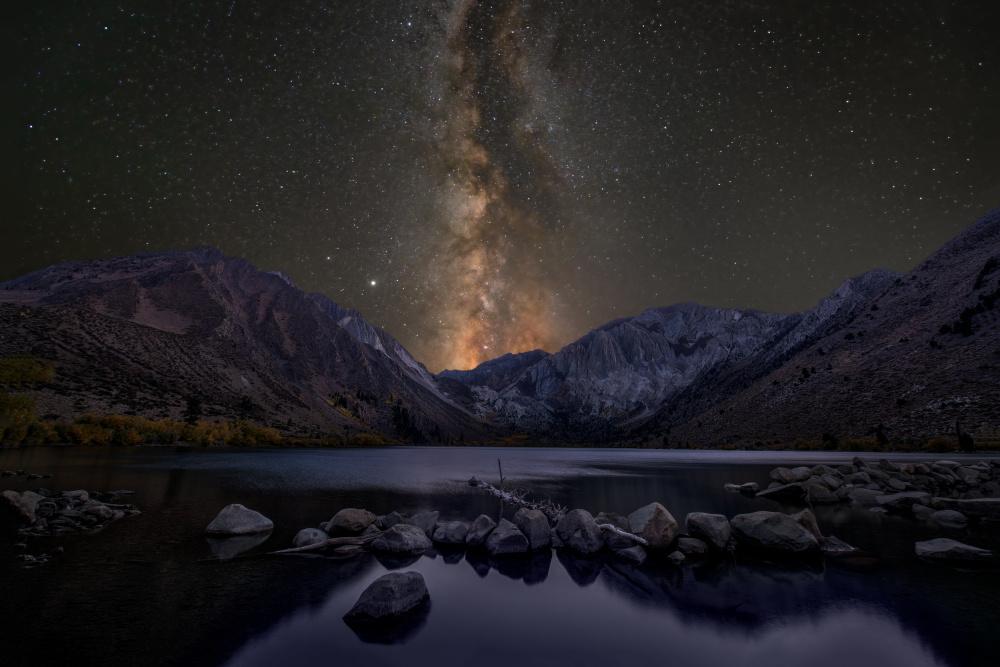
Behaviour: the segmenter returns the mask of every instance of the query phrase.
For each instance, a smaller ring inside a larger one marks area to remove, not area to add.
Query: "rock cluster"
[[[77,490],[54,493],[41,488],[31,491],[18,492],[11,490],[3,491],[2,497],[16,513],[20,521],[19,536],[58,536],[99,531],[111,523],[126,516],[133,516],[141,513],[136,506],[121,502],[121,496],[131,495],[131,491],[120,491],[105,493]]]

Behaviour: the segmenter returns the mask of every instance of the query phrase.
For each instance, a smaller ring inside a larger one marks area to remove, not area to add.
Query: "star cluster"
[[[1000,200],[1000,15],[995,2],[642,2],[523,0],[149,2],[76,1],[20,4],[4,14],[3,192],[1,280],[59,261],[212,245],[265,269],[284,269],[303,289],[322,292],[388,330],[432,370],[469,366],[507,352],[542,347],[551,351],[608,320],[679,301],[783,311],[807,309],[847,277],[877,267],[907,270]]]

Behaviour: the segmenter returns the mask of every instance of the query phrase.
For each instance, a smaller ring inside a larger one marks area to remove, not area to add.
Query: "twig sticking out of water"
[[[304,546],[269,552],[265,555],[275,555],[295,553],[326,548],[332,546],[355,545],[366,545],[379,536],[377,534],[363,537],[344,537],[330,538],[326,541]]]
[[[566,513],[567,509],[547,499],[542,502],[533,502],[526,499],[526,492],[516,489],[504,490],[498,489],[492,485],[473,477],[468,481],[469,485],[480,489],[502,500],[518,507],[525,507],[542,511],[550,521],[557,520]]]
[[[631,539],[641,545],[648,546],[648,541],[641,537],[630,532],[621,529],[609,523],[598,524],[598,527],[602,530],[612,532]]]

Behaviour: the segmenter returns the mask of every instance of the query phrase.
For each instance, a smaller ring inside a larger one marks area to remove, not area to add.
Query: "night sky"
[[[137,2],[9,2],[3,12],[1,281],[61,261],[211,245],[266,270],[283,269],[303,289],[322,292],[389,331],[432,370],[470,366],[503,353],[540,347],[552,351],[608,320],[683,301],[784,312],[812,307],[845,278],[879,266],[905,272],[1000,201],[1000,5],[992,1],[810,2],[433,1]]]

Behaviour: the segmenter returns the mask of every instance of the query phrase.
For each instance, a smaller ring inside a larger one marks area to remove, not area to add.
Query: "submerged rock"
[[[247,508],[241,504],[232,504],[222,509],[206,529],[206,534],[227,535],[239,535],[260,533],[269,531],[273,529],[273,522],[258,512]]]
[[[423,576],[416,572],[394,572],[379,577],[363,591],[355,605],[345,614],[344,619],[351,621],[388,621],[397,620],[414,611],[430,598]]]
[[[918,557],[932,560],[947,561],[983,561],[991,558],[993,554],[989,551],[946,538],[938,538],[932,540],[915,543],[915,551]]]
[[[685,529],[688,534],[702,540],[716,549],[721,550],[726,549],[731,537],[731,528],[728,520],[724,515],[696,512],[688,514],[685,520]]]
[[[631,513],[628,518],[631,532],[646,540],[649,549],[664,549],[672,543],[678,532],[678,524],[672,515],[659,502],[653,502]]]
[[[371,544],[372,549],[398,555],[417,555],[422,553],[432,546],[431,540],[426,535],[423,530],[418,527],[406,524],[396,524],[374,540]]]
[[[930,504],[934,509],[950,509],[960,512],[968,517],[981,518],[1000,521],[1000,498],[956,499],[934,498]]]
[[[799,553],[817,550],[820,544],[815,536],[789,516],[778,512],[758,511],[733,517],[730,521],[733,533],[739,543],[755,548],[786,553]]]

